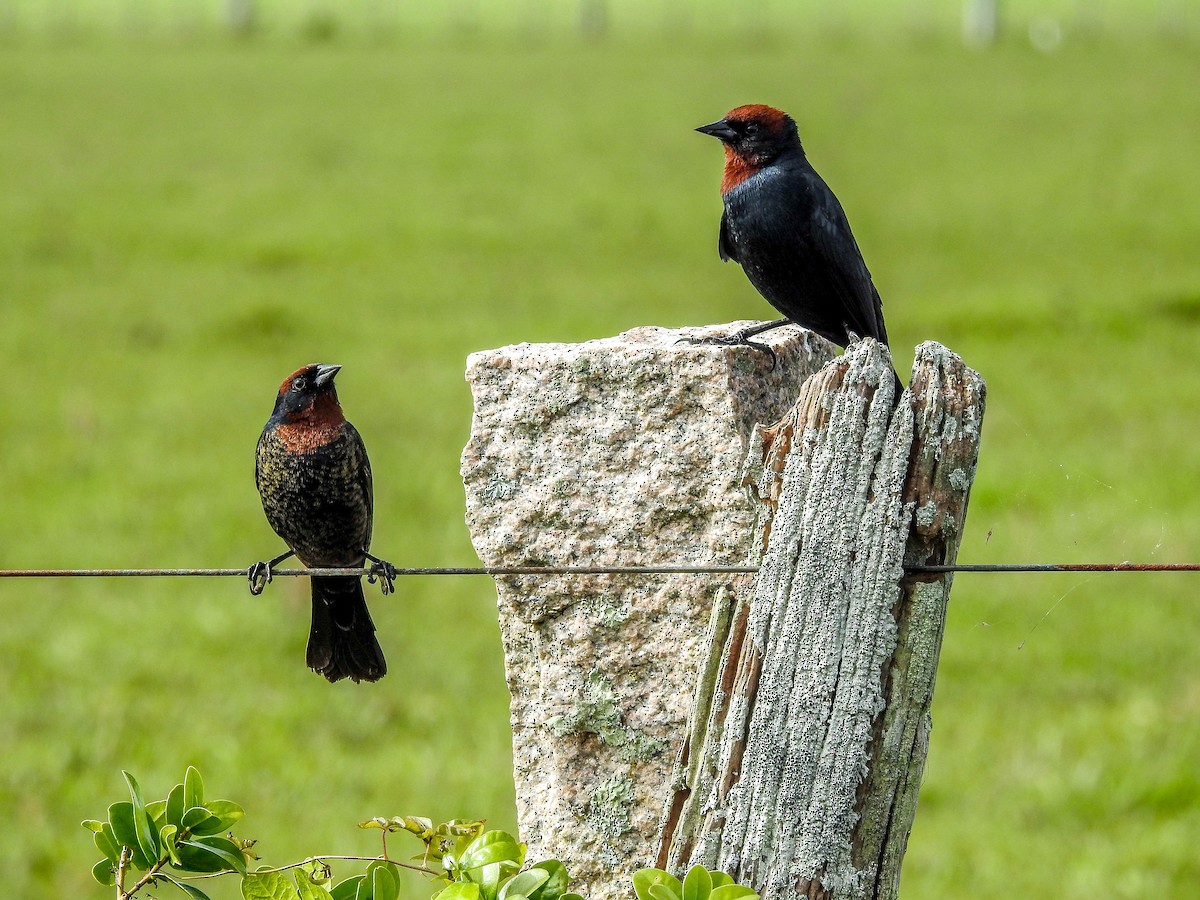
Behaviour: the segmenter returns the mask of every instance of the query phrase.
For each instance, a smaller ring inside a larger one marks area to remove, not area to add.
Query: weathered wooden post
[[[878,343],[863,341],[806,382],[798,403],[781,423],[760,433],[762,462],[753,479],[770,514],[763,530],[765,549],[753,593],[729,613],[720,662],[704,671],[694,711],[692,738],[681,753],[675,789],[664,820],[658,863],[677,870],[697,862],[726,871],[770,897],[895,898],[901,862],[913,820],[931,724],[929,714],[951,576],[904,576],[903,565],[952,563],[955,559],[977,457],[984,398],[983,380],[943,347],[929,342],[918,348],[911,389],[894,409],[891,361]]]
[[[520,828],[533,856],[562,858],[595,900],[629,895],[628,874],[656,860],[677,869],[695,861],[722,868],[771,895],[893,897],[916,798],[949,578],[903,579],[903,563],[953,560],[977,453],[983,386],[978,377],[937,344],[919,347],[912,392],[894,407],[890,362],[880,345],[864,341],[808,381],[795,408],[772,430],[753,432],[752,425],[781,419],[805,378],[832,354],[825,342],[792,328],[776,335],[777,368],[757,350],[677,344],[681,332],[642,328],[615,339],[578,345],[522,345],[472,356],[468,373],[477,406],[463,465],[472,538],[485,564],[724,564],[763,560],[759,576],[576,576],[497,579],[510,690]],[[754,463],[756,500],[741,492],[746,456]]]

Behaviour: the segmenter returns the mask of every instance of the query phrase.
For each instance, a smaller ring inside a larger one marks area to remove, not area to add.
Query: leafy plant
[[[415,857],[427,866],[432,861],[440,863],[444,870],[440,878],[447,886],[435,894],[433,900],[584,900],[580,895],[568,892],[569,876],[564,865],[556,860],[542,861],[522,871],[527,847],[510,834],[499,830],[485,831],[483,821],[452,820],[435,827],[429,819],[418,817],[395,817],[390,819],[376,818],[359,824],[362,828],[382,828],[385,854],[387,833],[406,831],[419,837],[425,844],[425,853]]]
[[[183,782],[174,786],[165,799],[146,803],[137,780],[129,772],[122,772],[131,799],[111,804],[107,821],[87,820],[81,824],[93,833],[96,846],[105,856],[91,868],[93,875],[101,885],[115,886],[119,900],[125,900],[147,885],[162,881],[174,885],[194,900],[207,900],[202,891],[178,879],[175,873],[200,876],[229,870],[245,874],[249,846],[219,835],[244,817],[243,809],[238,804],[223,800],[205,801],[203,780],[195,767],[188,767]],[[124,886],[133,872],[143,873],[129,889]]]
[[[321,856],[286,866],[248,871],[247,861],[258,857],[250,850],[254,843],[218,835],[243,818],[243,808],[224,799],[205,802],[202,778],[194,767],[188,767],[183,783],[176,785],[165,799],[146,803],[136,778],[123,771],[131,799],[112,804],[107,821],[84,821],[104,857],[92,868],[93,876],[103,886],[115,886],[117,900],[128,900],[149,884],[171,883],[192,900],[208,900],[208,895],[190,880],[237,873],[241,876],[241,892],[244,900],[399,900],[401,867],[423,872],[444,884],[433,900],[584,900],[568,890],[569,876],[563,863],[551,859],[523,869],[527,847],[505,831],[485,830],[483,820],[454,820],[436,825],[427,817],[376,817],[359,825],[383,831],[381,857]],[[387,836],[398,831],[412,834],[424,843],[424,852],[414,857],[418,864],[399,862],[388,857]],[[356,859],[368,862],[365,872],[334,884],[329,859]],[[133,873],[141,873],[127,890],[126,885]]]
[[[751,888],[738,884],[726,873],[707,869],[701,865],[695,865],[688,871],[682,883],[678,878],[663,870],[654,868],[641,869],[633,875],[633,883],[638,900],[757,900],[759,895]]]

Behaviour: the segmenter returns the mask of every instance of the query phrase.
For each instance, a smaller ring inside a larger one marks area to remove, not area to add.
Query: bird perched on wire
[[[268,522],[290,549],[269,562],[255,563],[248,571],[252,593],[259,594],[271,578],[271,568],[294,554],[308,567],[362,567],[368,558],[374,563],[368,581],[379,577],[385,595],[393,590],[394,567],[368,553],[372,531],[373,507],[372,474],[364,443],[354,426],[345,419],[333,382],[341,366],[314,364],[299,368],[281,383],[272,414],[258,441],[256,455],[256,482]],[[359,576],[312,576],[312,621],[306,656],[308,666],[332,682],[348,677],[355,681],[378,681],[386,672],[386,663],[367,608]]]
[[[738,106],[719,121],[695,129],[722,141],[726,153],[721,189],[724,205],[718,244],[720,259],[737,261],[755,288],[784,318],[746,328],[728,337],[704,340],[724,344],[752,343],[749,338],[793,321],[844,347],[857,338],[871,337],[887,345],[881,302],[840,202],[807,160],[794,120],[784,112],[762,104]]]

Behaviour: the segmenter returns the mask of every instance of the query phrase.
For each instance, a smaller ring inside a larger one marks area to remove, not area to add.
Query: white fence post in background
[[[989,46],[996,42],[999,28],[998,0],[963,0],[962,15],[962,32],[964,41],[970,46]]]
[[[254,0],[227,0],[227,25],[231,33],[238,35],[245,35],[250,33],[256,25],[256,16]]]

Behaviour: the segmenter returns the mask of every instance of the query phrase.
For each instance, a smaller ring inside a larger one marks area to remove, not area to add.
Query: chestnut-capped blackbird
[[[248,570],[252,592],[258,593],[270,579],[270,568],[294,553],[308,567],[361,567],[368,558],[375,564],[370,580],[381,574],[384,593],[391,592],[392,566],[368,553],[372,530],[372,472],[361,436],[343,414],[333,382],[341,366],[312,364],[299,369],[282,381],[271,417],[262,431],[256,450],[256,481],[268,523],[291,549],[268,563],[257,563]],[[386,674],[386,663],[376,637],[359,576],[312,576],[312,623],[307,649],[307,665],[333,683],[344,677],[374,682]]]
[[[722,260],[738,262],[755,288],[786,318],[754,325],[716,343],[749,343],[748,337],[794,321],[841,346],[868,335],[887,345],[882,305],[838,199],[807,160],[794,119],[777,109],[756,103],[735,108],[721,120],[695,129],[722,141],[726,153],[721,188],[724,204],[717,249]]]

